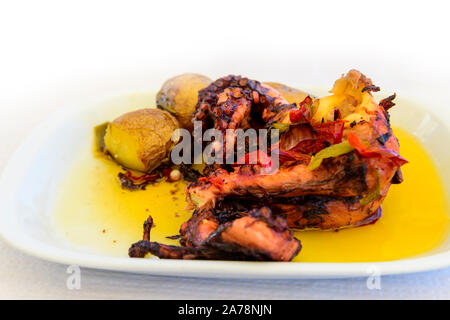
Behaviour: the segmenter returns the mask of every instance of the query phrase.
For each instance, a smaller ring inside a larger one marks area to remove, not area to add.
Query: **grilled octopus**
[[[144,233],[143,240],[133,244],[129,250],[129,257],[143,257],[148,253],[167,259],[205,259],[228,260],[243,260],[264,261],[268,260],[283,261],[288,261],[295,257],[301,249],[300,241],[292,236],[292,232],[284,219],[278,216],[274,216],[269,208],[264,207],[239,214],[233,213],[224,221],[219,220],[211,210],[196,211],[191,219],[182,226],[181,231],[183,237],[181,242],[182,246],[172,246],[150,241],[150,232],[153,222],[151,216],[144,224]]]
[[[358,71],[352,69],[348,74],[337,80],[331,91],[332,95],[319,99],[308,97],[298,105],[288,103],[278,91],[257,81],[237,76],[229,76],[217,80],[199,92],[196,110],[193,115],[193,121],[201,121],[203,129],[216,128],[223,132],[223,141],[214,141],[216,150],[221,148],[232,154],[236,135],[226,129],[269,128],[284,128],[278,143],[272,146],[271,154],[279,157],[279,167],[273,175],[262,173],[267,164],[246,164],[229,167],[223,165],[208,167],[205,176],[189,184],[186,189],[187,207],[195,210],[191,218],[180,227],[180,246],[169,246],[150,241],[151,218],[144,226],[144,238],[130,247],[129,256],[141,257],[148,253],[164,258],[183,259],[266,260],[288,261],[297,255],[301,248],[300,241],[293,236],[291,228],[331,230],[359,226],[375,222],[381,215],[381,205],[392,183],[400,183],[402,179],[400,167],[408,161],[399,156],[399,144],[390,127],[388,109],[393,106],[394,95],[376,104],[371,92],[379,90],[370,80]],[[318,165],[311,165],[319,159]]]
[[[229,154],[233,152],[233,148],[236,137],[234,130],[238,129],[259,128],[263,128],[268,124],[276,122],[282,123],[287,121],[287,115],[289,110],[295,108],[295,105],[291,105],[279,92],[268,85],[240,76],[229,75],[215,81],[205,88],[199,91],[196,109],[193,115],[193,121],[197,121],[201,122],[203,131],[212,127],[221,131],[223,136],[223,142],[216,142],[215,150],[224,150],[224,154]]]
[[[260,174],[261,167],[243,165],[230,172],[220,168],[212,172],[205,178],[190,184],[186,190],[188,203],[195,208],[214,208],[218,202],[242,198],[258,200],[272,198],[272,207],[276,206],[286,216],[290,227],[299,228],[336,229],[357,225],[373,216],[378,214],[378,209],[387,193],[391,183],[398,183],[401,176],[400,166],[407,162],[399,156],[399,144],[390,127],[388,110],[393,104],[393,96],[377,104],[370,91],[380,90],[373,85],[372,81],[356,70],[351,70],[348,74],[337,80],[332,90],[332,95],[309,102],[312,116],[308,117],[304,110],[284,106],[280,109],[278,119],[289,119],[291,127],[281,135],[279,147],[280,156],[287,158],[274,175]],[[327,145],[332,145],[343,141],[349,143],[352,151],[333,157],[326,158],[318,168],[311,170],[308,165],[317,152]],[[321,207],[312,218],[311,212],[316,206],[310,197],[322,197]],[[295,123],[295,112],[303,116],[300,123]],[[333,128],[327,135],[320,135],[326,127]]]

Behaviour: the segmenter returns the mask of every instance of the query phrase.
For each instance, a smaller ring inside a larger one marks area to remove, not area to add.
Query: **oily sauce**
[[[178,234],[180,225],[190,217],[191,211],[183,210],[186,204],[184,194],[185,182],[161,182],[156,185],[149,185],[146,190],[133,192],[122,190],[117,180],[117,175],[122,168],[110,160],[100,157],[95,157],[90,150],[86,149],[75,162],[73,167],[59,189],[60,193],[55,207],[54,218],[55,226],[67,241],[88,251],[110,256],[126,257],[131,244],[142,239],[142,224],[151,214],[156,224],[151,233],[151,240],[171,244],[177,244],[178,240],[170,240],[165,237]],[[395,260],[423,254],[439,246],[445,238],[449,230],[449,220],[446,196],[436,167],[424,148],[414,136],[399,128],[394,128],[395,133],[401,143],[401,155],[411,162],[402,167],[404,182],[398,185],[392,185],[383,206],[383,217],[373,225],[337,231],[297,231],[296,236],[301,240],[303,249],[293,261],[304,262],[374,262]]]

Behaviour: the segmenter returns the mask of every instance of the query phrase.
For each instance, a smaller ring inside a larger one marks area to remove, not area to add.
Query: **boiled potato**
[[[265,82],[264,84],[268,85],[277,90],[290,104],[295,103],[297,103],[297,105],[305,99],[308,95],[309,94],[302,91],[277,82]]]
[[[108,124],[104,138],[104,144],[106,149],[115,160],[120,164],[128,168],[144,172],[149,172],[159,166],[162,160],[166,159],[175,143],[171,138],[173,132],[179,128],[177,120],[167,112],[159,109],[142,109],[124,114],[112,122]]]
[[[157,92],[156,103],[158,108],[165,110],[169,112],[176,117],[179,122],[181,127],[192,131],[193,126],[191,119],[191,115],[194,111],[197,103],[198,91],[206,87],[211,83],[211,79],[202,75],[191,73],[185,73],[169,79],[165,82],[158,93]]]

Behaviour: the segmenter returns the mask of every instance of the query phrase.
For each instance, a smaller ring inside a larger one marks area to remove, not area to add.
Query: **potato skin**
[[[297,103],[297,105],[305,99],[309,94],[305,92],[288,86],[280,83],[274,82],[264,82],[264,84],[268,85],[276,90],[280,92],[280,93],[290,104],[295,103]]]
[[[194,111],[198,98],[198,91],[204,88],[210,84],[212,80],[205,76],[199,74],[189,73],[183,73],[185,74],[178,75],[169,79],[163,84],[156,97],[156,104],[158,108],[168,111],[177,118],[181,127],[192,131],[193,125],[191,119],[191,115]]]
[[[171,139],[172,133],[179,128],[178,121],[171,115],[165,111],[157,109],[143,109],[123,114],[108,125],[104,139],[105,148],[117,162],[128,168],[144,172],[150,172],[161,164],[162,160],[166,159],[175,143]]]

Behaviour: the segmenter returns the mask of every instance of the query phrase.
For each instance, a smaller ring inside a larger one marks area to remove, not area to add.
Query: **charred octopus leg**
[[[300,241],[293,236],[284,219],[280,217],[274,217],[269,207],[252,210],[243,216],[219,225],[208,237],[199,243],[199,239],[189,239],[190,232],[182,243],[189,244],[198,244],[198,246],[171,246],[149,241],[148,237],[132,245],[129,251],[129,257],[143,257],[148,253],[167,259],[206,259],[229,260],[258,260],[289,261],[293,259],[301,249]],[[196,224],[203,222],[203,219],[191,219],[189,223],[194,224],[184,228],[185,232],[191,230],[197,230]],[[144,237],[149,234],[150,222],[144,225]],[[152,221],[150,217],[148,221]]]
[[[360,197],[337,198],[308,196],[306,197],[295,197],[283,200],[277,199],[272,202],[270,206],[274,212],[277,212],[286,218],[287,223],[290,228],[312,230],[310,229],[327,230],[335,230],[339,229],[359,226],[375,222],[381,215],[381,210],[379,207],[383,199],[376,200],[366,204],[360,204]]]
[[[289,229],[285,220],[280,217],[274,217],[270,209],[266,207],[262,207],[264,208],[251,210],[248,215],[220,225],[216,231],[210,235],[206,242],[207,245],[228,253],[239,252],[255,260],[291,261],[298,253],[301,249],[300,241],[294,237]]]
[[[226,253],[223,254],[214,248],[202,247],[184,247],[162,244],[150,241],[150,231],[153,225],[153,220],[150,215],[144,224],[143,240],[137,242],[131,245],[129,249],[129,257],[142,258],[150,253],[161,258],[170,259],[220,259],[228,260],[234,258]]]
[[[277,122],[282,122],[288,115],[288,111],[296,107],[294,105],[290,105],[286,99],[276,90],[269,86],[254,80],[239,76],[229,75],[215,81],[205,88],[199,91],[196,109],[193,115],[193,121],[198,121],[202,122],[203,130],[214,128],[220,130],[224,136],[223,146],[216,144],[214,148],[217,151],[221,148],[230,155],[236,138],[234,131],[228,129],[264,128],[268,123]]]
[[[235,212],[248,212],[253,209],[264,207],[270,208],[275,216],[285,219],[289,228],[307,230],[315,229],[320,230],[332,230],[360,226],[376,221],[381,215],[381,211],[378,209],[384,197],[373,201],[366,204],[361,202],[361,197],[339,197],[317,196],[304,196],[302,197],[254,199],[247,197],[243,199],[237,198],[228,198],[218,203],[214,209],[219,219],[223,216],[226,217]],[[247,213],[241,213],[242,216]]]
[[[268,196],[289,197],[312,195],[322,195],[347,197],[359,195],[375,186],[376,179],[371,172],[367,172],[366,163],[353,153],[327,160],[323,166],[316,170],[312,171],[307,168],[307,164],[297,164],[280,168],[274,175],[261,174],[258,167],[253,167],[250,173],[247,166],[241,166],[233,172],[228,172],[220,169],[213,172],[208,176],[196,182],[190,183],[186,189],[186,196],[189,204],[193,207],[214,207],[217,202],[226,197],[242,197],[246,196],[264,198]]]

